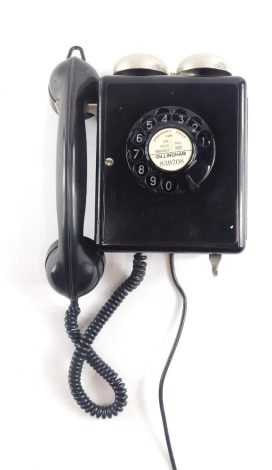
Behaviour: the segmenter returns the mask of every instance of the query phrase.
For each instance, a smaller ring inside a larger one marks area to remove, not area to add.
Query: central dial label
[[[172,127],[164,128],[157,132],[150,140],[148,148],[149,157],[156,167],[162,170],[171,172],[180,170],[186,166],[189,163],[193,156],[193,145],[189,136],[180,129]]]

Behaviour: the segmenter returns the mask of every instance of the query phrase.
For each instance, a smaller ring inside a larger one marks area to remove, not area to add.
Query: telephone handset
[[[94,241],[83,236],[83,230],[86,196],[87,170],[87,156],[85,126],[85,104],[90,101],[97,104],[98,90],[98,76],[96,72],[86,61],[82,49],[80,59],[72,55],[74,49],[70,49],[67,60],[57,66],[50,77],[49,90],[52,107],[59,112],[59,122],[57,144],[57,207],[59,239],[49,249],[46,261],[46,271],[49,282],[58,292],[73,300],[85,294],[94,288],[103,274],[104,264],[104,254],[96,248]]]

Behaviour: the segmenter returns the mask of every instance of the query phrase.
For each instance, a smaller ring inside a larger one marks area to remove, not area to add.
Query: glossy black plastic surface
[[[241,251],[245,244],[245,150],[246,128],[246,98],[245,83],[242,78],[229,76],[211,77],[189,77],[169,76],[135,77],[114,76],[101,78],[100,85],[97,190],[96,242],[104,251],[148,251],[193,252],[228,252],[233,253]],[[141,187],[134,177],[127,162],[126,145],[130,131],[136,122],[151,110],[161,107],[166,108],[172,106],[187,109],[200,116],[210,128],[215,141],[216,155],[213,167],[201,186],[180,194],[151,191],[147,188]],[[114,164],[110,166],[104,165],[107,158],[113,159]]]
[[[49,282],[59,293],[73,300],[85,294],[94,288],[102,275],[104,267],[104,256],[95,246],[94,242],[83,237],[83,230],[86,196],[87,161],[84,110],[85,102],[97,103],[98,77],[96,71],[82,59],[70,57],[57,66],[50,77],[49,92],[52,103],[59,102],[59,122],[57,148],[57,207],[59,240],[50,247],[46,260],[46,271]]]

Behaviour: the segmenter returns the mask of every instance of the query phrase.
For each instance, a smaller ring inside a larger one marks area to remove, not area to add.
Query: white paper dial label
[[[193,155],[193,146],[191,140],[187,134],[178,128],[164,128],[157,132],[152,138],[149,143],[148,152],[151,160],[159,169],[171,172],[180,170],[189,163]]]

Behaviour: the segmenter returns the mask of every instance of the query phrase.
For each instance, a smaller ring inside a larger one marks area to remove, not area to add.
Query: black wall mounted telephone
[[[247,102],[245,81],[239,77],[232,76],[218,57],[203,54],[190,57],[181,63],[176,74],[168,75],[165,65],[153,56],[135,55],[124,58],[116,65],[114,75],[99,78],[97,72],[87,63],[82,49],[77,46],[69,51],[67,59],[56,67],[50,78],[49,91],[52,106],[59,114],[59,124],[57,148],[57,205],[59,240],[50,247],[46,260],[46,273],[51,286],[72,301],[66,315],[66,328],[76,347],[69,373],[70,388],[79,405],[89,414],[105,418],[118,414],[126,403],[126,391],[121,380],[94,352],[91,345],[104,324],[129,292],[136,288],[144,277],[146,262],[142,253],[135,254],[132,274],[112,296],[82,335],[77,324],[78,298],[94,288],[103,274],[105,260],[103,251],[237,253],[244,249],[246,236],[246,180],[245,171]],[[98,123],[97,142],[97,161],[95,215],[95,242],[84,237],[83,230],[88,172],[85,127],[85,119],[97,114]],[[106,407],[97,405],[88,398],[81,386],[80,376],[85,359],[111,385],[115,393],[115,403]],[[74,56],[74,50],[78,50],[81,58]]]

